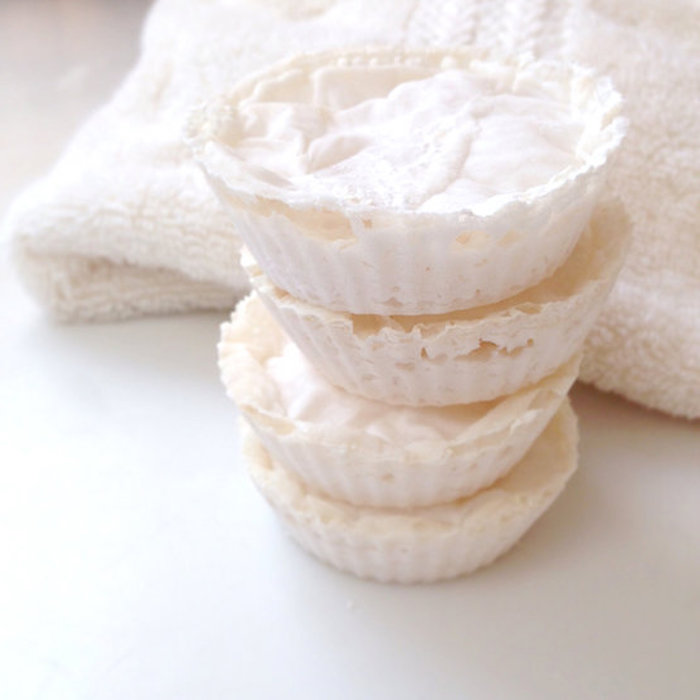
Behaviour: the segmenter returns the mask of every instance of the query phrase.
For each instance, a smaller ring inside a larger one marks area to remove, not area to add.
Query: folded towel
[[[110,102],[81,129],[51,172],[17,198],[4,223],[14,242],[15,259],[25,283],[51,312],[62,319],[93,320],[188,309],[231,307],[248,287],[238,262],[239,240],[182,142],[182,127],[190,108],[252,70],[296,51],[369,43],[442,44],[480,43],[502,51],[523,51],[590,64],[611,75],[625,96],[631,124],[627,140],[615,162],[610,189],[625,201],[635,228],[630,257],[608,304],[588,342],[582,373],[584,380],[654,408],[689,417],[700,417],[700,130],[698,120],[700,92],[700,48],[698,44],[700,9],[690,0],[626,3],[622,0],[509,0],[501,4],[483,0],[264,0],[158,0],[145,23],[140,61]]]

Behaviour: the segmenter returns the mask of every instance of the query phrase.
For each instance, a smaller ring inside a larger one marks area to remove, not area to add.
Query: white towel
[[[17,198],[5,221],[23,280],[44,306],[61,319],[93,320],[188,309],[230,307],[248,288],[238,262],[239,243],[226,217],[182,143],[182,126],[190,108],[246,73],[295,51],[371,43],[442,44],[479,43],[507,51],[523,51],[590,64],[611,75],[625,96],[632,127],[615,165],[610,190],[623,198],[634,223],[635,235],[629,259],[602,317],[589,339],[582,374],[584,380],[665,412],[690,417],[700,417],[700,12],[693,0],[627,2],[618,0],[414,0],[158,0],[146,21],[139,62],[111,101],[81,129],[51,172]]]

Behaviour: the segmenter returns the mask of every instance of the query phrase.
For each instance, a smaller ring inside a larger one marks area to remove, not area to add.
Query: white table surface
[[[0,265],[0,694],[1,700],[123,700],[240,698],[389,699],[696,699],[700,696],[700,426],[660,415],[578,385],[572,392],[581,427],[581,467],[560,499],[512,552],[492,566],[468,578],[431,586],[397,587],[359,581],[314,561],[289,540],[247,479],[237,451],[236,412],[218,383],[214,348],[222,314],[206,314],[87,326],[56,326],[25,296],[3,258]],[[15,137],[31,118],[50,132],[40,144],[26,140],[28,171],[4,168],[5,199],[48,163],[78,118],[105,97],[132,56],[143,4],[132,3],[117,40],[112,83],[82,79],[75,109],[66,107],[52,125],[34,109],[46,95],[29,96],[20,115],[0,117],[6,144],[22,154]],[[42,76],[67,57],[46,54]],[[74,5],[112,5],[73,0]],[[0,1],[0,13],[14,4]]]

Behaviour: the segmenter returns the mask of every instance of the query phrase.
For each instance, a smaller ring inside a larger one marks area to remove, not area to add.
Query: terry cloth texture
[[[375,43],[418,45],[487,45],[496,50],[578,61],[610,74],[626,99],[630,130],[613,168],[610,191],[623,199],[634,226],[634,238],[626,266],[588,342],[582,373],[584,380],[656,409],[689,417],[700,417],[700,77],[700,7],[691,0],[641,0],[635,3],[614,0],[395,0],[158,0],[144,27],[140,60],[111,101],[83,126],[52,171],[22,194],[12,206],[5,223],[22,278],[42,304],[62,320],[94,320],[189,309],[230,307],[249,288],[238,262],[239,242],[225,215],[182,142],[183,125],[192,107],[249,72],[297,51]]]

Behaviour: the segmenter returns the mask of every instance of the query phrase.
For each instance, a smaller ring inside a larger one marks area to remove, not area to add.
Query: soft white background
[[[0,267],[0,692],[1,700],[279,698],[552,698],[694,699],[700,697],[700,428],[578,386],[572,396],[581,421],[581,468],[562,497],[510,555],[470,578],[424,588],[383,586],[356,580],[313,561],[289,541],[249,482],[237,457],[236,409],[224,398],[214,362],[220,314],[205,314],[89,326],[60,326],[49,321],[16,284],[3,252]],[[19,188],[49,166],[74,127],[108,96],[134,58],[146,3],[135,0],[0,0],[0,215]]]

